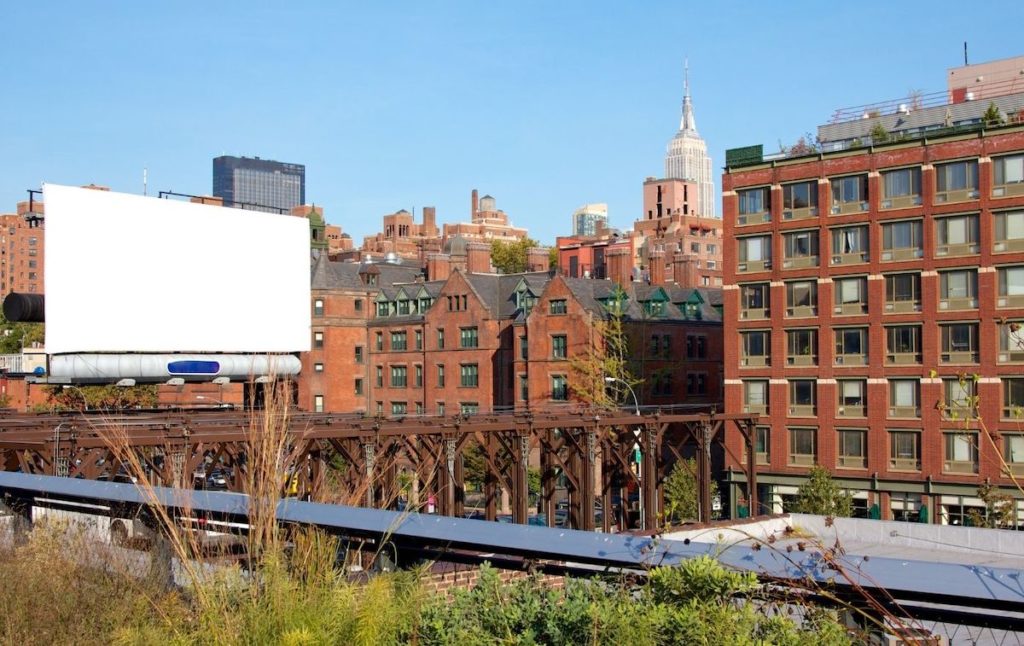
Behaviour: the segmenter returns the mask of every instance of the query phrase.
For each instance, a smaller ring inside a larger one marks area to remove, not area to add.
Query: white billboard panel
[[[305,218],[250,211],[111,192],[46,184],[44,188],[45,216],[45,245],[46,347],[49,354],[77,352],[187,352],[283,353],[310,350],[310,323],[309,224]]]

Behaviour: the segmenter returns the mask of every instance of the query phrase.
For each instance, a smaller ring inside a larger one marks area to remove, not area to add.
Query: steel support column
[[[659,460],[657,441],[657,433],[651,424],[644,424],[641,433],[642,458],[641,463],[641,489],[640,493],[643,505],[643,514],[641,520],[641,528],[647,530],[657,529],[657,464]]]

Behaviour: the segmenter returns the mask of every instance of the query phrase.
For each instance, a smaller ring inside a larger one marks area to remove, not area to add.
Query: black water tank
[[[43,323],[45,319],[45,299],[43,294],[24,294],[12,292],[4,299],[2,308],[4,316],[9,322]]]

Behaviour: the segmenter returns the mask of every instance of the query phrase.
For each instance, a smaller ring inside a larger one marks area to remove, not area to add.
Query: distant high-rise
[[[697,214],[708,217],[717,217],[717,209],[715,201],[711,159],[707,152],[706,143],[697,132],[690,93],[687,68],[685,73],[683,106],[679,130],[667,146],[667,153],[665,161],[665,179],[679,179],[696,183],[698,188],[698,198],[695,209]]]
[[[575,211],[572,216],[572,222],[573,230],[572,235],[577,236],[595,236],[601,228],[607,226],[608,216],[608,207],[606,203],[596,203],[594,204],[586,204]]]
[[[225,206],[235,206],[256,210],[265,210],[287,213],[294,207],[305,204],[305,168],[303,164],[286,163],[264,159],[228,156],[222,156],[213,159],[213,195],[224,200]]]

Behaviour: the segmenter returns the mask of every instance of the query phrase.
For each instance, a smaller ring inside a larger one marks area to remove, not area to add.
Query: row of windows
[[[325,301],[319,297],[313,300],[313,316],[324,316],[325,310]],[[363,308],[363,301],[358,298],[353,300],[354,311],[361,312]]]
[[[962,214],[934,219],[936,246],[934,256],[940,258],[977,255],[980,251],[979,214]],[[923,219],[912,219],[881,223],[882,248],[879,261],[892,262],[920,259],[924,256]],[[828,265],[843,266],[868,263],[871,259],[870,239],[868,224],[830,228]],[[781,234],[783,256],[782,269],[798,269],[821,266],[820,231],[816,229],[787,231]],[[773,250],[772,237],[769,233],[737,238],[738,258],[737,271],[742,274],[772,269]],[[991,249],[995,253],[1024,251],[1024,211],[994,213],[994,239]]]
[[[938,363],[943,364],[978,364],[980,344],[978,322],[951,322],[938,324],[940,341]],[[889,365],[922,364],[922,324],[903,324],[884,327],[886,342],[884,364]],[[833,363],[837,366],[856,366],[869,364],[869,327],[841,327],[831,330],[834,343]],[[815,328],[796,328],[784,330],[786,366],[816,366],[819,362],[819,330]],[[740,366],[749,368],[772,366],[771,330],[742,330],[740,334]],[[997,363],[1015,363],[1024,361],[1024,349],[1020,335],[1015,329],[1016,323],[998,323],[999,342]]]
[[[943,399],[939,404],[943,416],[949,419],[970,419],[976,415],[978,406],[977,385],[972,379],[942,378]],[[888,401],[886,418],[921,418],[920,380],[913,378],[889,378],[888,383]],[[867,380],[862,378],[837,380],[835,410],[837,417],[867,418]],[[812,417],[818,415],[817,381],[812,379],[789,379],[788,384],[788,406],[787,413],[789,417]],[[1024,378],[1002,378],[1003,393],[1001,412],[1001,419],[1016,420],[1024,418]],[[770,414],[769,381],[760,379],[743,380],[744,413]]]
[[[948,473],[971,474],[978,472],[979,438],[978,433],[958,431],[943,433],[943,471]],[[921,431],[909,429],[887,430],[889,455],[888,467],[890,471],[916,472],[921,470]],[[836,467],[866,469],[868,464],[867,430],[862,429],[837,429],[835,437],[836,447]],[[818,463],[818,442],[820,433],[818,429],[793,427],[786,430],[788,437],[788,447],[787,464],[794,466],[810,466]],[[1015,475],[1024,474],[1024,434],[1003,434],[1000,448],[1008,468]],[[755,454],[757,464],[770,464],[770,427],[755,427]]]
[[[460,364],[460,387],[479,387],[479,366],[475,364]],[[408,387],[408,367],[403,365],[390,366],[390,373],[389,386],[395,388],[403,388]],[[383,388],[385,384],[385,367],[378,364],[375,368],[376,377],[375,381],[378,388]],[[423,366],[415,364],[413,387],[423,387]],[[444,387],[446,382],[444,364],[436,364],[437,387]],[[361,380],[357,379],[358,388],[356,394],[361,394]]]
[[[418,299],[402,299],[394,301],[378,301],[376,305],[376,317],[402,316],[417,315],[426,313],[433,304],[434,299],[429,297],[422,297]],[[361,310],[361,302],[357,307],[357,311]]]
[[[935,204],[954,203],[977,199],[980,193],[977,159],[951,161],[935,165]],[[908,208],[922,204],[921,166],[881,170],[880,209]],[[832,216],[868,211],[869,206],[869,189],[868,174],[863,173],[828,179],[828,193],[831,204],[829,212]],[[781,185],[782,219],[789,220],[816,217],[819,213],[819,180],[813,179]],[[1024,194],[1024,152],[992,158],[993,170],[991,196],[997,198]],[[752,225],[770,221],[772,206],[772,191],[770,186],[737,190],[738,204],[737,225]]]
[[[409,414],[409,406],[407,401],[391,401],[388,409],[392,416],[400,416]],[[459,402],[459,411],[464,416],[476,415],[479,411],[479,404],[475,402]],[[446,413],[445,402],[439,400],[435,405],[434,414],[443,417]],[[315,412],[323,412],[323,395],[316,395],[314,399]],[[427,415],[423,402],[414,402],[414,410],[417,415]],[[376,416],[384,416],[386,408],[384,401],[376,401]]]
[[[975,310],[979,307],[978,268],[957,268],[937,271],[939,282],[938,309],[942,311]],[[921,312],[922,307],[921,272],[903,272],[883,275],[885,283],[885,314]],[[861,315],[868,313],[868,276],[845,276],[833,278],[833,316]],[[786,318],[817,317],[819,312],[818,282],[816,278],[784,281]],[[996,267],[997,285],[995,302],[996,308],[1013,308],[1024,307],[1024,265]],[[744,320],[767,319],[771,314],[771,296],[770,283],[740,284],[740,318]]]

